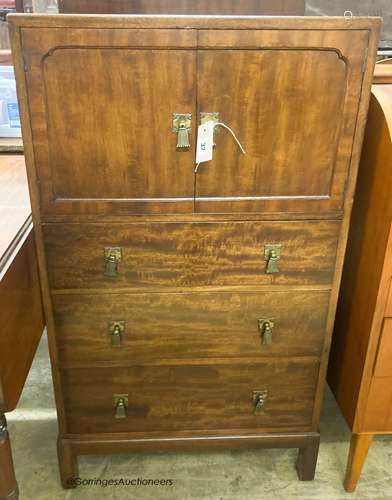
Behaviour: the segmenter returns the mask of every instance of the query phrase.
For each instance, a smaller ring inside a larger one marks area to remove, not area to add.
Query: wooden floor
[[[321,446],[315,482],[299,482],[293,465],[297,451],[284,449],[267,449],[205,453],[146,454],[120,455],[108,457],[81,457],[79,466],[81,479],[172,479],[175,484],[157,489],[151,486],[124,487],[81,486],[75,490],[62,490],[59,481],[56,450],[57,424],[51,385],[50,369],[45,335],[34,362],[18,408],[15,412],[8,414],[9,427],[13,440],[14,459],[22,499],[27,498],[36,500],[109,499],[149,500],[153,498],[161,500],[337,500],[345,499],[360,500],[392,500],[392,476],[391,461],[392,437],[377,437],[369,452],[362,476],[355,494],[345,493],[342,486],[349,447],[350,433],[330,392],[326,393],[321,423]]]

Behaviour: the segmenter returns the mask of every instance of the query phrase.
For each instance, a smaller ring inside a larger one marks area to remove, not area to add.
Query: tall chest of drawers
[[[37,239],[41,277],[44,290],[60,434],[58,447],[63,485],[71,486],[79,454],[220,447],[272,446],[300,448],[297,469],[301,480],[313,479],[319,442],[318,424],[330,340],[372,76],[380,21],[375,18],[282,19],[276,18],[35,16],[15,15],[9,17]],[[201,120],[222,122],[234,131],[247,154],[243,155],[227,129],[216,126],[213,160],[195,169],[196,132]]]

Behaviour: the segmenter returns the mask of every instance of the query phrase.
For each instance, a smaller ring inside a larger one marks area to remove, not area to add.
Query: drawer
[[[392,433],[392,376],[382,377],[374,376],[371,381],[362,424],[364,429],[368,432],[383,433]]]
[[[392,432],[392,319],[384,319],[384,322],[378,348],[378,351],[369,390],[365,413],[364,414],[364,427],[367,431],[382,432]]]
[[[378,352],[374,369],[374,377],[390,377],[392,380],[392,319],[384,319],[384,322],[380,339],[378,348]]]
[[[287,360],[267,363],[182,365],[150,366],[139,366],[124,368],[107,368],[95,369],[85,368],[65,370],[63,374],[67,420],[67,429],[69,433],[140,432],[222,429],[252,429],[262,432],[287,430],[310,430],[314,397],[319,368],[317,361],[302,362]],[[124,418],[115,418],[117,396],[127,401]],[[258,399],[259,412],[255,413],[254,397]]]
[[[74,366],[90,362],[134,363],[165,359],[186,359],[210,357],[309,356],[321,356],[329,299],[329,291],[318,291],[304,292],[294,291],[290,292],[232,292],[115,294],[99,295],[79,295],[57,294],[53,296],[53,301],[57,341],[61,363]]]
[[[208,223],[60,224],[44,224],[44,237],[47,257],[50,286],[55,289],[80,288],[103,288],[189,286],[222,285],[255,285],[272,284],[293,285],[332,284],[336,250],[340,223],[336,221],[291,222],[230,222]],[[271,260],[271,250],[269,245],[273,245],[280,255],[275,261]],[[118,264],[106,262],[105,257],[110,260],[110,249],[114,249],[112,259],[120,258]],[[105,272],[114,275],[106,277]]]

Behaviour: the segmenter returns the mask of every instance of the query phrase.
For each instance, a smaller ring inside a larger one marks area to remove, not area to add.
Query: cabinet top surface
[[[0,155],[0,270],[5,263],[7,252],[20,232],[21,229],[31,213],[24,158],[24,155]]]
[[[313,17],[295,16],[291,17],[263,16],[198,16],[178,15],[174,16],[160,15],[87,15],[72,14],[44,15],[12,14],[6,17],[10,24],[22,27],[43,27],[58,28],[71,26],[77,28],[105,27],[110,28],[154,28],[213,29],[271,29],[326,30],[333,29],[342,30],[375,29],[381,27],[381,17],[355,17],[351,18],[339,17]]]

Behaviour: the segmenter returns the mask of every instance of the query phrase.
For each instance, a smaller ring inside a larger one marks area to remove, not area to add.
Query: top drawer
[[[340,222],[336,221],[312,221],[308,222],[244,222],[186,223],[47,224],[43,226],[51,289],[84,288],[134,288],[191,286],[260,285],[276,284],[289,285],[329,285],[332,281]],[[110,249],[114,250],[113,257],[120,256],[118,264],[110,262]]]

